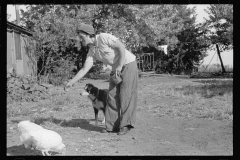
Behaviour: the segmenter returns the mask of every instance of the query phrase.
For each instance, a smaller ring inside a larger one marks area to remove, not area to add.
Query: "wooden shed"
[[[7,71],[15,70],[17,75],[25,75],[34,76],[34,78],[37,74],[37,63],[36,59],[34,55],[35,47],[35,41],[33,40],[32,33],[24,28],[10,22],[7,22]]]

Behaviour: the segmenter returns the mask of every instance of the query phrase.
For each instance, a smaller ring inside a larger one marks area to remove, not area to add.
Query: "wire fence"
[[[202,65],[198,67],[198,72],[202,73],[205,72],[211,72],[209,73],[215,72],[222,71],[222,68],[220,64],[219,63],[217,64],[211,64],[212,61],[217,52],[218,51],[216,51],[210,61],[207,65]],[[228,72],[233,72],[233,66],[229,65],[224,65],[224,67],[227,73]]]
[[[222,71],[221,65],[219,64],[212,64],[210,65],[202,65],[198,67],[198,71],[199,73],[204,72],[206,73],[211,72],[209,73],[215,72]],[[228,72],[233,72],[233,66],[231,65],[224,65],[224,67],[227,73]]]

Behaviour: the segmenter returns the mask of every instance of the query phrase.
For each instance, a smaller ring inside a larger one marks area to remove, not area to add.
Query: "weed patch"
[[[225,94],[227,94],[232,93],[233,87],[233,82],[231,81],[222,81],[214,80],[210,80],[208,81],[196,81],[202,83],[203,83],[203,85],[193,86],[189,85],[181,88],[175,88],[175,91],[179,91],[183,92],[184,95],[191,95],[198,94],[205,98],[212,98],[216,96],[222,96]]]
[[[140,97],[143,103],[144,101],[151,102],[150,104],[146,103],[144,107],[151,111],[155,115],[162,117],[162,116],[179,117],[188,117],[207,118],[219,120],[232,120],[232,96],[233,84],[232,80],[201,80],[193,82],[188,81],[184,82],[184,81],[177,83],[170,83],[154,85],[148,85],[141,89],[140,93]]]

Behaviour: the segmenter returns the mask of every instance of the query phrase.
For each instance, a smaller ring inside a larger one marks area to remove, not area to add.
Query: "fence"
[[[149,71],[153,71],[155,70],[154,57],[154,53],[145,53],[141,54],[141,55],[137,57],[137,61],[138,69],[144,72]]]

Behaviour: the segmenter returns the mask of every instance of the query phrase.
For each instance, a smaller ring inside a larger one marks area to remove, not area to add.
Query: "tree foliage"
[[[170,55],[171,59],[169,60],[174,61],[175,65],[175,69],[181,72],[181,71],[186,70],[190,70],[199,65],[201,61],[206,55],[207,50],[210,45],[210,43],[206,34],[208,30],[205,25],[200,24],[196,25],[195,22],[196,17],[195,16],[195,8],[191,9],[181,5],[182,6],[178,6],[178,17],[182,17],[183,21],[183,26],[182,30],[177,33],[177,36],[178,42],[176,46],[173,50]]]
[[[22,11],[23,17],[22,21],[24,22],[27,28],[33,31],[35,40],[38,42],[36,48],[36,55],[38,62],[39,75],[45,75],[43,76],[51,75],[51,73],[60,73],[58,67],[61,66],[65,68],[65,72],[73,71],[73,68],[80,68],[79,63],[81,60],[81,54],[85,53],[83,48],[83,52],[78,52],[81,50],[81,46],[80,42],[75,39],[76,35],[75,30],[77,24],[83,22],[87,17],[85,14],[76,16],[76,10],[73,6],[57,5],[50,6],[41,5],[35,6],[29,6],[28,11],[26,12]],[[82,16],[81,18],[77,18],[77,16]],[[68,63],[66,67],[66,59]],[[61,73],[64,74],[69,76],[69,74]],[[76,65],[76,67],[73,66]]]
[[[191,9],[184,5],[131,5],[117,4],[111,5],[103,4],[101,5],[29,5],[26,11],[21,10],[22,15],[21,20],[23,26],[32,31],[37,42],[36,54],[39,64],[39,74],[48,75],[52,73],[60,73],[59,66],[65,66],[65,73],[71,71],[80,69],[84,61],[88,49],[82,46],[80,41],[76,37],[76,26],[82,23],[92,24],[96,30],[96,33],[105,32],[113,34],[119,38],[125,45],[127,49],[131,50],[136,55],[142,52],[154,51],[159,61],[171,61],[180,66],[193,66],[198,63],[204,56],[205,50],[208,46],[208,41],[204,40],[206,38],[205,33],[205,26],[196,26],[195,21],[196,17],[195,13],[195,9]],[[162,51],[159,51],[157,46],[168,44],[168,56],[164,55]]]
[[[208,26],[210,31],[209,32],[211,39],[213,45],[216,44],[220,45],[220,51],[229,50],[233,48],[233,5],[229,5],[223,4],[224,5],[217,4],[213,4],[205,10],[209,15],[209,19],[206,19],[206,23]]]

